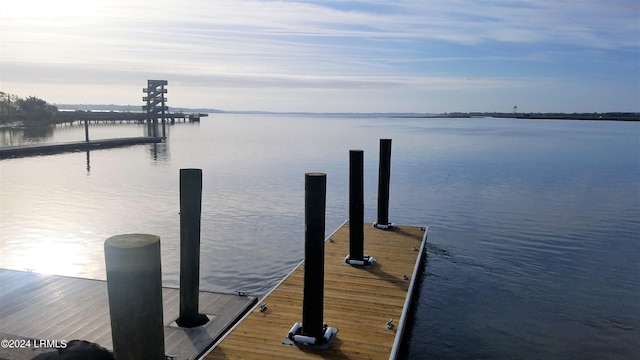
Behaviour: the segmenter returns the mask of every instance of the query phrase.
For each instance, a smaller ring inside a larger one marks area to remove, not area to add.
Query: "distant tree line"
[[[470,112],[466,113],[457,112],[453,113],[443,114],[448,117],[483,117],[506,118],[529,119],[560,120],[604,120],[627,121],[640,121],[640,113],[634,112],[608,112],[600,113],[596,112],[592,113],[512,113],[490,112]]]
[[[4,124],[7,123],[20,122],[26,125],[49,125],[55,123],[59,113],[57,107],[48,103],[44,100],[34,96],[30,96],[25,98],[21,98],[16,95],[3,92],[0,92],[0,123]]]

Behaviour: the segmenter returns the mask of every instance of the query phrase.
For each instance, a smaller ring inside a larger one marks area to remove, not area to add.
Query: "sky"
[[[179,107],[203,107],[227,110],[326,112],[512,112],[516,106],[519,112],[640,112],[640,0],[352,0],[301,0],[297,1],[239,0],[0,0],[0,90],[23,97],[34,95],[52,103],[141,105],[148,78],[168,80],[168,105]]]

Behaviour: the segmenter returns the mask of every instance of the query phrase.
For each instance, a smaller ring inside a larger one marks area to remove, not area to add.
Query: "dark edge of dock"
[[[404,334],[409,320],[409,316],[414,312],[414,297],[419,290],[414,289],[416,285],[421,279],[424,273],[421,270],[426,260],[426,250],[428,234],[428,227],[424,227],[424,233],[421,245],[419,250],[419,254],[414,267],[406,297],[401,317],[399,323],[396,335],[391,351],[390,360],[396,360],[401,353],[404,339]]]
[[[84,151],[109,148],[122,147],[140,144],[158,143],[163,141],[163,137],[131,137],[127,138],[104,139],[88,141],[46,144],[22,145],[18,146],[0,147],[0,160],[14,158],[38,155],[46,155],[78,151]]]

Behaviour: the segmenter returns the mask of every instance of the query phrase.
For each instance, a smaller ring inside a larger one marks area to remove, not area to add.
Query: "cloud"
[[[523,86],[524,83],[538,82],[542,79],[512,78],[481,78],[477,79],[454,77],[384,76],[354,76],[350,75],[338,76],[323,76],[305,75],[245,73],[205,74],[192,74],[185,72],[163,72],[147,73],[148,77],[140,76],[138,71],[106,67],[88,66],[81,66],[66,64],[41,64],[9,63],[5,62],[0,69],[5,74],[3,80],[10,82],[17,82],[24,78],[29,76],[42,82],[52,84],[69,82],[69,79],[78,79],[72,84],[83,85],[114,85],[129,83],[136,77],[142,79],[159,77],[172,79],[172,83],[187,84],[194,87],[242,88],[257,88],[268,89],[272,88],[291,89],[371,89],[375,88],[382,89],[401,88],[432,89],[509,88]],[[139,84],[144,84],[141,80]]]
[[[575,3],[543,0],[529,1],[474,1],[452,0],[377,2],[365,7],[363,1],[345,10],[343,1],[264,1],[246,0],[190,1],[187,7],[182,1],[170,0],[158,4],[137,0],[105,2],[67,1],[70,5],[52,8],[59,9],[48,18],[35,15],[36,22],[31,18],[9,14],[1,15],[5,24],[1,29],[14,35],[32,34],[35,39],[44,31],[53,34],[73,34],[86,37],[85,44],[105,44],[113,46],[117,43],[153,46],[180,43],[206,47],[208,40],[229,45],[233,41],[239,51],[247,45],[288,43],[308,46],[316,41],[320,45],[328,45],[328,39],[344,38],[339,44],[359,48],[368,46],[371,42],[422,41],[439,40],[465,45],[495,41],[521,43],[541,42],[545,41],[593,47],[621,47],[637,45],[637,4],[633,1],[603,2],[599,1],[581,1],[578,7]],[[35,0],[4,0],[7,4],[30,3]]]
[[[583,0],[578,3],[546,0],[436,0],[360,1],[330,0],[287,1],[243,0],[191,0],[187,5],[181,0],[155,2],[139,0],[59,0],[1,0],[0,6],[1,70],[4,84],[55,82],[130,86],[147,78],[160,77],[195,87],[208,86],[235,89],[442,89],[502,89],[520,87],[519,83],[550,83],[564,72],[588,78],[593,71],[581,73],[575,63],[593,57],[598,59],[598,70],[609,75],[624,59],[638,58],[638,1],[611,1]],[[629,80],[637,79],[640,75],[632,72]],[[627,59],[622,68],[631,68]]]

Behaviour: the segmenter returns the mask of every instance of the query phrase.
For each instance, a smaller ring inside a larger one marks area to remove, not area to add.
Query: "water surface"
[[[202,251],[201,288],[216,291],[244,291],[258,295],[266,293],[302,259],[304,234],[304,172],[319,171],[328,173],[327,234],[348,218],[348,150],[365,150],[365,220],[375,221],[379,138],[393,138],[390,219],[394,223],[429,226],[428,252],[407,349],[408,359],[508,358],[521,359],[575,358],[590,359],[637,359],[640,348],[640,124],[618,122],[494,119],[411,119],[353,116],[247,115],[214,114],[198,123],[169,126],[167,143],[0,161],[0,267],[104,279],[103,241],[109,236],[131,232],[154,233],[162,238],[163,282],[169,286],[178,286],[179,210],[179,168],[203,168]],[[3,143],[84,141],[84,127],[57,127],[45,138],[2,132]],[[144,125],[91,126],[92,139],[144,135]]]

